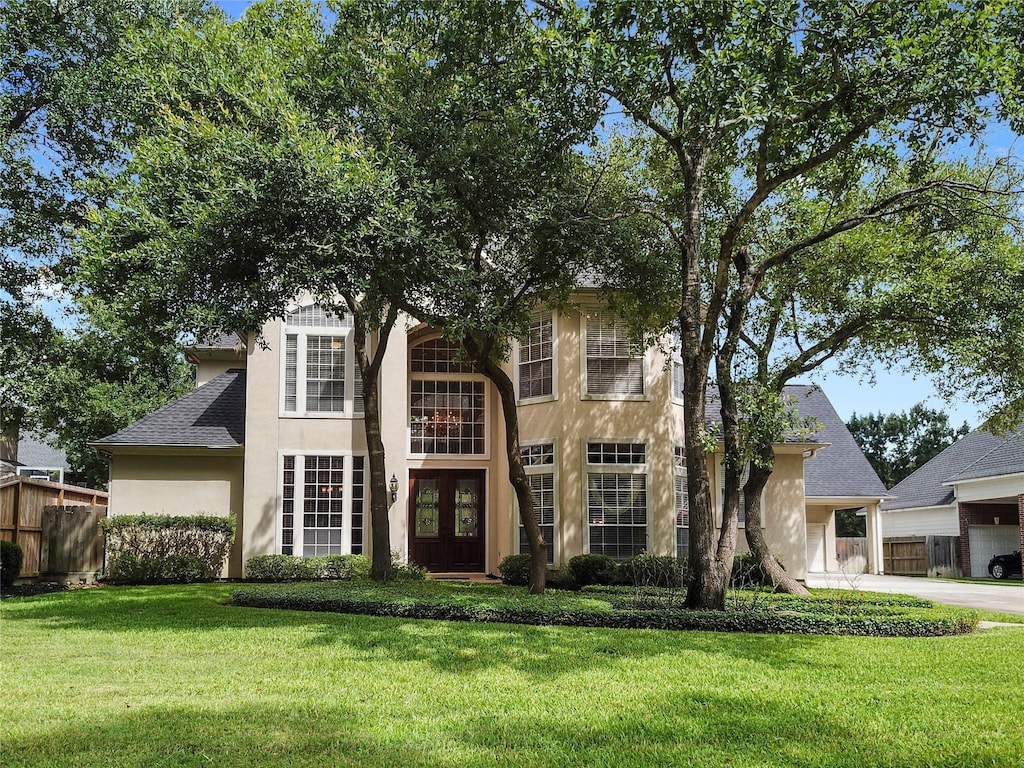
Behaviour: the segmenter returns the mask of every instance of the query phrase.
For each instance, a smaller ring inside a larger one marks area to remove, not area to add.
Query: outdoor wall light
[[[391,499],[393,503],[397,500],[398,491],[399,487],[399,482],[394,472],[389,482],[389,488],[391,495]]]

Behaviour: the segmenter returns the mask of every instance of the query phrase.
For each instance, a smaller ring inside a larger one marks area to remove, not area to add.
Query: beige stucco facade
[[[155,451],[140,452],[141,448],[118,448],[111,457],[108,514],[112,516],[125,514],[178,515],[235,515],[238,528],[243,525],[243,471],[244,457],[241,451],[214,451],[195,449],[183,452]],[[226,576],[241,575],[242,557],[241,541],[237,539],[228,563]]]
[[[285,542],[282,530],[284,457],[345,457],[347,494],[353,486],[353,461],[365,461],[366,445],[362,419],[353,406],[343,414],[296,415],[285,408],[284,325],[279,319],[265,326],[260,344],[249,338],[243,361],[210,355],[198,362],[197,382],[207,382],[226,366],[246,367],[246,390],[244,454],[216,457],[208,451],[184,455],[129,455],[124,449],[113,457],[111,475],[112,512],[236,513],[239,521],[239,548],[231,563],[231,575],[241,575],[241,564],[254,555],[281,552]],[[646,551],[674,555],[677,543],[675,484],[678,471],[674,448],[683,444],[683,409],[672,393],[672,364],[659,349],[643,353],[643,393],[626,396],[587,395],[585,342],[588,310],[595,298],[576,296],[578,307],[553,316],[552,393],[519,402],[521,444],[551,444],[554,449],[554,548],[556,565],[590,550],[591,527],[588,517],[588,475],[609,467],[588,465],[587,443],[644,445],[644,462],[614,470],[643,476],[646,501]],[[401,320],[389,339],[380,374],[380,401],[387,476],[398,479],[397,497],[390,507],[391,546],[403,559],[410,556],[410,480],[416,471],[430,469],[479,469],[485,472],[484,572],[496,573],[502,558],[519,550],[518,519],[504,449],[504,430],[496,389],[479,375],[449,372],[442,378],[480,382],[484,392],[484,450],[470,455],[412,454],[410,436],[411,348],[438,335],[408,320]],[[803,578],[807,572],[807,525],[824,524],[831,542],[829,566],[835,564],[835,530],[831,509],[805,506],[803,467],[806,449],[798,444],[778,447],[775,470],[764,495],[765,538],[793,576]],[[369,493],[364,497],[361,551],[369,553]],[[518,345],[505,367],[513,381],[517,381]],[[709,461],[717,503],[720,456]],[[340,546],[351,546],[358,532],[348,532]],[[346,498],[345,515],[354,515],[353,502]],[[362,488],[369,488],[367,463]],[[345,356],[351,378],[352,355]],[[740,551],[746,549],[741,532]]]

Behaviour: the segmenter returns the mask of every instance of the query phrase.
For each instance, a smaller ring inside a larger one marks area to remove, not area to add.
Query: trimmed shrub
[[[567,566],[564,565],[558,568],[549,568],[546,573],[546,586],[553,589],[572,590],[576,590],[579,588],[576,582]]]
[[[508,555],[500,562],[499,569],[503,583],[513,586],[525,586],[529,584],[530,564],[531,555],[527,554]]]
[[[322,580],[344,580],[370,578],[370,559],[363,555],[331,555],[307,558],[289,555],[273,554],[253,556],[245,563],[245,575],[248,580],[263,582],[313,581]]]
[[[657,600],[645,609],[624,601],[609,601],[607,607],[566,605],[511,589],[509,597],[498,602],[488,598],[475,602],[466,600],[467,594],[461,589],[458,597],[438,591],[402,591],[395,593],[392,588],[364,583],[340,585],[309,584],[289,585],[251,585],[233,591],[231,603],[240,606],[345,613],[403,618],[564,626],[799,634],[916,637],[962,634],[975,630],[979,616],[973,611],[940,606],[929,609],[907,607],[896,613],[866,610],[853,616],[817,612],[801,613],[788,604],[774,608],[769,602],[756,610],[689,610]]]
[[[771,578],[763,569],[753,554],[747,552],[735,556],[730,577],[730,587],[739,589],[755,587],[774,587]],[[778,564],[784,569],[783,563],[777,559]]]
[[[106,580],[115,584],[182,583],[211,580],[218,577],[228,556],[234,536],[235,518],[205,515],[187,516],[161,515],[111,516],[99,522],[104,535],[107,558]]]
[[[393,579],[397,581],[421,581],[426,579],[428,572],[427,568],[411,563],[398,563],[393,566]]]
[[[0,539],[0,586],[11,587],[20,573],[23,565],[24,555],[22,548],[16,543]]]
[[[619,571],[619,581],[627,586],[640,587],[659,587],[676,589],[682,587],[686,584],[688,576],[687,562],[685,558],[678,558],[671,556],[662,556],[650,554],[642,554],[629,559],[621,565]]]
[[[615,583],[618,575],[618,566],[612,558],[602,554],[583,554],[571,558],[568,563],[568,567],[575,583],[582,587],[594,584],[609,585]]]

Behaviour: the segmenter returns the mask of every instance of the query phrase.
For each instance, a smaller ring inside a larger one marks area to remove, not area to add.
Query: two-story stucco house
[[[368,463],[362,417],[361,383],[354,360],[351,322],[306,303],[262,329],[266,347],[230,335],[186,351],[197,369],[197,389],[118,433],[94,443],[111,460],[110,513],[236,514],[239,537],[228,571],[240,576],[246,558],[265,553],[304,555],[366,553],[369,545]],[[581,293],[572,312],[536,312],[527,337],[516,342],[506,366],[517,386],[523,452],[553,564],[590,551],[624,559],[641,552],[686,553],[688,524],[679,370],[659,349],[633,354],[624,324],[589,294]],[[435,330],[409,321],[392,331],[381,373],[382,428],[389,477],[398,481],[390,516],[392,548],[436,572],[496,572],[502,558],[525,547],[507,471],[501,414],[495,390]],[[814,387],[792,387],[799,410],[823,424],[814,442],[778,444],[776,470],[766,491],[764,515],[766,539],[794,577],[803,578],[809,570],[836,570],[834,510],[865,505],[873,541],[871,567],[878,571],[877,514],[885,490],[822,392]],[[717,499],[721,497],[721,474],[712,462]]]

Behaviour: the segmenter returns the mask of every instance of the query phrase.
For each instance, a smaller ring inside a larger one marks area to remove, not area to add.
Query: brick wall
[[[1006,525],[1011,524],[1016,514],[1020,521],[1022,546],[1024,546],[1024,494],[1018,496],[1017,508],[1007,504],[967,503],[958,503],[958,515],[960,531],[959,543],[961,568],[964,575],[969,576],[971,572],[969,529],[969,525],[994,525],[996,517],[1000,518],[1000,525]]]

